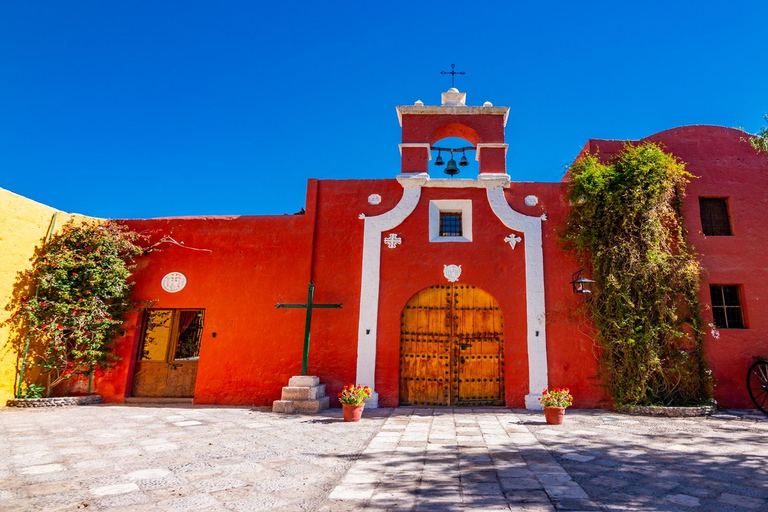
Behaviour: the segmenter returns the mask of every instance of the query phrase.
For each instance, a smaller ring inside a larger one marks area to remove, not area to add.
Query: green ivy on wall
[[[587,305],[596,328],[601,355],[602,377],[616,404],[688,406],[706,403],[711,397],[711,373],[704,362],[703,343],[704,337],[698,297],[701,270],[695,254],[687,244],[679,206],[690,174],[681,162],[653,143],[634,145],[626,143],[622,152],[605,165],[594,155],[587,155],[572,165],[569,198],[573,206],[564,235],[566,247],[574,251],[589,268],[596,282]]]

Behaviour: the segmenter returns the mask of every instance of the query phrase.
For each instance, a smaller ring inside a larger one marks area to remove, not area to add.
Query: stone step
[[[330,404],[330,398],[325,396],[315,400],[277,400],[273,402],[273,412],[280,413],[316,413],[329,408]]]
[[[142,404],[193,404],[193,398],[164,397],[125,397],[125,403]]]
[[[314,387],[319,385],[320,383],[319,377],[315,376],[294,376],[289,379],[288,387]]]
[[[287,386],[282,388],[281,400],[316,400],[325,397],[325,384],[308,387],[300,386]]]

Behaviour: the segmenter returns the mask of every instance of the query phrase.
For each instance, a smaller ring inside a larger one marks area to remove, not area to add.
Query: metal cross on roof
[[[467,73],[465,72],[456,72],[455,69],[455,64],[451,63],[451,70],[450,72],[446,71],[441,71],[440,74],[450,74],[451,76],[452,83],[451,88],[455,87],[454,81],[455,77],[455,75],[463,75]]]

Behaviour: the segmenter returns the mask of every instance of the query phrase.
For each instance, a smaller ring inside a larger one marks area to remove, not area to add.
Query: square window
[[[732,236],[730,219],[728,211],[728,202],[727,198],[706,198],[700,197],[699,199],[702,228],[704,236]]]
[[[440,236],[462,236],[462,216],[461,212],[440,212]]]
[[[714,323],[717,328],[746,328],[742,309],[741,292],[739,285],[710,285],[710,290]]]
[[[472,242],[472,200],[429,200],[429,241],[441,243],[465,242]]]

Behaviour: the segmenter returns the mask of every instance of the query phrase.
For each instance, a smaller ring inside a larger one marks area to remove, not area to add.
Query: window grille
[[[740,285],[710,285],[710,290],[714,323],[717,328],[745,328],[741,300]]]
[[[728,210],[728,202],[727,198],[700,198],[699,199],[702,228],[704,236],[732,236],[731,225]]]
[[[462,236],[462,212],[440,212],[440,236]]]

